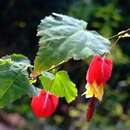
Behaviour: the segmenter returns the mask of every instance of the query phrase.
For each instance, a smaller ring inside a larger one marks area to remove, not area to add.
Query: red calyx
[[[43,90],[41,90],[38,96],[33,96],[32,99],[31,105],[33,113],[34,113],[37,118],[43,117],[47,117],[46,118],[51,116],[55,111],[57,107],[59,100],[60,99],[56,96],[48,92],[46,92]]]
[[[88,83],[92,84],[94,81],[98,84],[96,85],[105,84],[107,81],[107,79],[108,81],[111,75],[112,69],[112,60],[110,59],[105,58],[107,57],[102,57],[97,55],[95,56],[94,56],[89,66],[87,73],[86,79],[88,82]]]

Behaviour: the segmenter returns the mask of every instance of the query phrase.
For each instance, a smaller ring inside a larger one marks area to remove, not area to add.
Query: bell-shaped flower
[[[32,99],[31,105],[33,113],[34,113],[36,117],[40,118],[41,117],[46,117],[46,118],[51,116],[55,111],[57,107],[59,100],[60,99],[56,96],[50,93],[43,90],[40,91],[38,96],[33,96]]]
[[[112,69],[112,61],[111,59],[107,59],[104,55],[103,57],[99,56],[95,55],[97,56],[94,56],[89,66],[86,77],[87,82],[86,87],[86,93],[85,91],[86,98],[89,98],[94,97],[98,99],[100,101],[101,101],[104,93],[104,87],[106,83],[109,79],[111,75]]]

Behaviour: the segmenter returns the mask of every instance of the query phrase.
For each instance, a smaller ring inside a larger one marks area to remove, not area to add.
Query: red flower
[[[86,98],[94,97],[101,101],[102,99],[102,98],[104,91],[104,86],[105,84],[109,79],[111,75],[112,69],[112,60],[108,59],[104,56],[105,57],[98,56],[94,56],[94,58],[92,60],[88,69],[86,78],[87,82],[86,89],[87,89],[85,93],[86,93]]]
[[[97,85],[104,84],[105,84],[108,79],[109,81],[110,75],[111,77],[112,65],[112,60],[108,59],[107,59],[104,57],[98,56],[94,56],[94,57],[91,62],[88,70],[86,78],[87,82],[91,84],[95,81],[97,84]]]
[[[32,99],[31,105],[32,109],[33,113],[34,111],[35,116],[39,118],[42,117],[48,117],[52,115],[55,111],[59,101],[59,98],[56,96],[48,92],[46,92],[43,90],[41,90],[38,96],[33,96]]]
[[[94,56],[94,57],[91,62],[88,69],[86,78],[87,82],[86,86],[86,90],[85,95],[86,93],[86,98],[91,98],[88,103],[88,106],[86,115],[87,121],[90,121],[93,115],[95,105],[97,101],[97,98],[100,102],[101,101],[103,96],[104,90],[104,86],[109,79],[111,75],[112,69],[112,60],[108,59],[104,56],[105,57],[98,56]]]

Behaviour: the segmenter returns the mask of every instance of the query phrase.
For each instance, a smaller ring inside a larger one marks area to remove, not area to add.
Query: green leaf
[[[50,87],[52,86],[52,83],[55,78],[55,76],[51,73],[47,72],[43,72],[40,77],[39,77],[42,84],[46,91],[50,91]]]
[[[0,107],[3,107],[14,101],[19,98],[23,95],[27,94],[28,93],[30,84],[29,83],[27,69],[30,65],[29,60],[24,56],[19,54],[15,54],[13,55],[4,57],[0,59]]]
[[[76,98],[77,94],[77,90],[76,86],[70,79],[67,72],[65,71],[60,71],[56,73],[55,78],[54,75],[48,72],[45,73],[47,74],[43,73],[40,77],[40,79],[43,86],[46,91],[49,91],[54,94],[60,97],[65,97],[66,101],[69,103],[71,102]]]
[[[8,57],[10,57],[12,61],[19,62],[21,64],[25,64],[26,66],[30,66],[30,62],[28,58],[21,54],[12,54],[12,55]]]
[[[34,62],[34,71],[39,73],[44,70],[48,69],[54,65],[56,65],[60,62],[70,60],[68,59],[73,58],[76,60],[83,59],[83,60],[87,58],[88,56],[97,54],[101,55],[107,52],[109,52],[110,48],[110,44],[109,40],[103,37],[96,32],[94,31],[90,31],[86,30],[87,23],[85,21],[76,19],[68,16],[54,13],[53,12],[52,16],[45,17],[45,19],[43,19],[38,27],[38,31],[37,35],[41,37],[39,41],[40,47]]]

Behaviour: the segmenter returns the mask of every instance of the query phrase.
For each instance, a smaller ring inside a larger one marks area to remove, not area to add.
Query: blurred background
[[[43,119],[37,120],[34,116],[31,111],[30,102],[32,100],[27,97],[23,97],[22,99],[16,101],[12,104],[10,104],[5,108],[0,110],[0,130],[130,130],[130,38],[125,38],[120,40],[119,40],[118,44],[112,49],[112,56],[114,64],[113,67],[113,72],[112,76],[105,89],[105,94],[102,102],[96,105],[94,116],[91,122],[89,123],[86,122],[85,117],[87,105],[87,101],[85,97],[81,96],[85,89],[84,87],[86,82],[85,80],[86,72],[88,66],[81,61],[70,61],[65,65],[61,68],[68,70],[70,77],[77,85],[79,92],[79,96],[75,101],[68,105],[62,98],[60,101],[58,108],[56,112],[51,118],[47,119]],[[85,20],[88,24],[88,29],[97,31],[104,36],[108,38],[117,33],[130,27],[130,1],[118,0],[51,0],[0,0],[0,57],[8,54],[17,53],[21,53],[28,57],[33,62],[35,56],[38,48],[38,37],[36,37],[37,30],[37,26],[44,17],[51,14],[53,12],[60,13],[76,17],[77,18]]]

